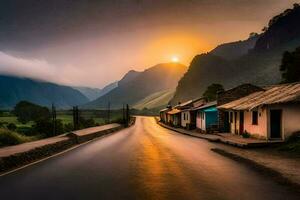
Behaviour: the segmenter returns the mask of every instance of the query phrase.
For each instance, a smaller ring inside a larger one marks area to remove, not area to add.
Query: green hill
[[[169,102],[172,98],[174,94],[175,90],[176,89],[170,89],[168,90],[161,91],[150,95],[136,103],[133,107],[133,108],[138,109],[140,110],[145,108],[150,109],[161,107],[165,107]]]

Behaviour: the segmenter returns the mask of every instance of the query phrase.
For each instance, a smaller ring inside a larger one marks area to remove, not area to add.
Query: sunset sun
[[[179,62],[179,58],[177,56],[173,56],[171,59],[171,61],[175,63]]]

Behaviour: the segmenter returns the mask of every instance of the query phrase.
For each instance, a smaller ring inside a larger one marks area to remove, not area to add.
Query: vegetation
[[[209,101],[215,101],[217,97],[218,92],[223,92],[224,90],[223,86],[220,84],[216,84],[214,83],[207,87],[206,91],[203,93],[203,97],[207,99]]]
[[[280,152],[281,151],[285,151],[297,154],[298,155],[300,155],[300,132],[293,134],[288,140],[286,143],[279,147]]]
[[[15,107],[13,111],[13,112],[17,117],[19,122],[23,123],[24,124],[29,122],[30,121],[49,120],[50,118],[50,112],[48,108],[47,107],[43,107],[26,101],[20,101]]]
[[[282,62],[280,68],[280,70],[282,74],[282,82],[287,83],[295,82],[300,81],[300,47],[298,47],[294,52],[290,52],[286,51],[283,55]]]
[[[11,145],[14,145],[26,142],[32,141],[38,139],[38,137],[37,136],[33,137],[24,136],[24,135],[16,133],[17,132],[9,131],[11,130],[1,128],[0,131],[0,147]]]

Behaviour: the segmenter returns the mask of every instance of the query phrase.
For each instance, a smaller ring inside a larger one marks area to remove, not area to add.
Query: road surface
[[[153,118],[138,117],[135,126],[94,141],[70,151],[0,178],[0,199],[43,199],[84,199],[179,199],[183,200],[190,199],[247,199],[251,200],[268,199],[297,199],[297,195],[286,187],[278,184],[243,165],[215,153],[209,150],[218,145],[200,139],[182,135],[160,127]]]

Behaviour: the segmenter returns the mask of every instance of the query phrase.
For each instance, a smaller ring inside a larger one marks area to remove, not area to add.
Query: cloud
[[[49,63],[45,60],[39,59],[31,59],[13,56],[4,52],[0,51],[0,74],[11,75],[30,78],[57,83],[71,85],[73,84],[73,78],[67,76],[68,72],[72,72],[72,76],[80,76],[80,71],[72,66],[60,66],[53,65]]]

